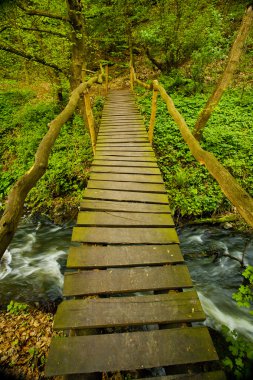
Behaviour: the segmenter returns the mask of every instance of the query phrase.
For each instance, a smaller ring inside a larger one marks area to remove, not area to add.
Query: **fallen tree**
[[[11,189],[7,199],[4,213],[0,221],[0,260],[13,237],[17,228],[19,220],[23,213],[24,202],[30,190],[35,186],[37,182],[44,174],[47,168],[49,156],[53,146],[60,132],[62,127],[69,119],[73,114],[78,104],[81,95],[95,83],[102,83],[102,75],[97,75],[86,82],[82,83],[72,92],[68,103],[61,113],[53,120],[48,124],[49,130],[43,138],[36,152],[33,166],[21,177],[16,182]]]

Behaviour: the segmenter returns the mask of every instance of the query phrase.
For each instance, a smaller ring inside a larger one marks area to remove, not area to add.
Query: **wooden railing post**
[[[89,130],[90,134],[93,152],[93,154],[95,154],[96,142],[96,138],[95,125],[94,118],[91,106],[90,97],[88,90],[86,93],[85,91],[84,98],[85,108],[88,125]]]
[[[155,124],[155,120],[157,108],[157,105],[158,89],[154,86],[159,82],[155,81],[152,83],[154,84],[153,88],[153,92],[151,110],[151,114],[149,128],[148,135],[150,143],[151,145],[153,141],[154,128]]]
[[[109,86],[109,68],[108,63],[105,68],[105,81],[106,95],[108,94]]]
[[[134,69],[131,62],[130,63],[130,86],[132,92],[134,89]]]

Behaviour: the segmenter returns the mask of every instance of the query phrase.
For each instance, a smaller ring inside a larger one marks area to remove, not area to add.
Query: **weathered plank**
[[[116,131],[106,132],[100,131],[99,134],[99,138],[104,137],[113,138],[111,139],[117,138],[115,139],[122,137],[146,137],[147,135],[147,133],[146,132],[134,131],[129,131],[125,132],[120,130],[121,131],[114,132]]]
[[[157,162],[157,160],[155,156],[154,155],[150,155],[146,156],[142,155],[132,156],[133,155],[123,156],[119,155],[111,156],[109,154],[107,155],[102,155],[98,153],[96,153],[94,159],[97,160],[104,160],[123,161],[127,163],[125,164],[132,162],[137,164],[142,162],[143,163]]]
[[[101,150],[96,152],[95,158],[98,156],[117,156],[121,157],[122,160],[124,156],[125,157],[140,157],[140,155],[141,155],[143,159],[147,157],[147,158],[151,158],[155,160],[156,160],[156,158],[154,152],[135,152],[131,151],[131,152],[123,150],[118,150],[116,151],[112,149],[110,150]]]
[[[148,175],[152,174],[152,175],[156,174],[160,175],[161,174],[159,168],[138,167],[122,166],[106,166],[92,165],[90,169],[91,172],[102,173],[117,173],[136,174],[143,174]]]
[[[168,198],[166,194],[154,193],[133,192],[125,191],[120,191],[97,189],[92,189],[86,188],[84,192],[84,199],[98,199],[102,200],[121,201],[127,201],[147,203],[151,203],[168,204]]]
[[[106,334],[102,335],[88,336],[53,338],[48,358],[46,376],[85,373],[126,370],[132,370],[193,363],[197,363],[217,360],[218,358],[208,331],[206,327],[197,327],[195,328],[185,328],[169,329],[141,332],[134,332],[118,334]],[[182,347],[187,348],[182,353]]]
[[[212,371],[210,372],[206,372],[187,374],[181,374],[164,376],[158,377],[141,378],[138,380],[226,380],[226,377],[223,371]]]
[[[151,228],[153,227],[145,228],[140,228],[135,227],[129,228],[116,227],[118,228],[96,227],[73,227],[72,241],[89,243],[106,244],[164,244],[179,243],[178,237],[176,232],[174,228]]]
[[[150,144],[148,143],[140,143],[136,142],[134,143],[128,142],[126,143],[115,143],[97,144],[96,146],[96,150],[104,149],[104,148],[109,150],[114,149],[112,150],[119,149],[123,149],[125,150],[134,149],[134,151],[139,151],[137,150],[146,148],[148,152],[149,150]],[[146,151],[145,149],[144,151]]]
[[[150,147],[150,144],[147,139],[134,139],[130,138],[132,139],[119,140],[115,141],[98,141],[96,145],[96,149],[99,147],[109,146],[112,147],[120,146],[131,147],[137,147],[135,146],[142,147]]]
[[[168,205],[162,204],[135,203],[131,202],[119,202],[94,200],[90,200],[81,201],[80,206],[81,210],[89,210],[112,211],[123,211],[132,212],[153,213],[170,213],[170,208]]]
[[[92,189],[99,189],[116,190],[135,191],[144,192],[157,193],[161,193],[165,194],[166,192],[164,184],[152,184],[148,183],[128,182],[104,181],[102,181],[90,180],[89,179],[87,188]]]
[[[116,136],[125,135],[123,134],[130,135],[134,133],[137,134],[141,134],[145,136],[147,135],[147,131],[146,127],[142,124],[138,124],[138,125],[130,123],[129,125],[123,124],[125,125],[109,124],[106,123],[106,124],[100,126],[99,133],[99,137],[101,133],[102,134],[107,133],[105,134],[112,133],[116,135]],[[117,130],[118,131],[111,130],[113,131],[108,131],[108,129],[113,129],[116,128]],[[124,130],[124,131],[122,130],[123,128]]]
[[[102,147],[96,146],[96,152],[107,151],[111,151],[113,148],[113,151],[128,152],[153,152],[153,151],[149,144],[148,146],[144,147],[130,147],[126,146],[124,147]]]
[[[165,324],[187,322],[195,322],[205,320],[205,316],[196,292],[193,291],[179,293],[142,296],[114,298],[96,298],[94,299],[88,298],[80,300],[70,300],[62,302],[59,306],[54,321],[54,329],[62,330],[69,329],[98,328],[102,327],[125,326],[153,324]]]
[[[107,173],[95,173],[91,172],[90,175],[90,179],[95,180],[106,180],[110,179],[111,181],[126,182],[130,182],[151,183],[163,183],[163,181],[161,175],[153,175],[129,174],[125,174],[119,173],[115,174],[111,173],[110,175]]]
[[[169,265],[171,266],[155,267],[150,267],[138,268],[140,267],[102,270],[88,270],[65,274],[64,279],[64,285],[63,292],[64,296],[90,295],[101,294],[109,294],[135,292],[142,291],[179,289],[192,287],[192,281],[189,274],[188,268],[184,265]]]
[[[77,226],[122,226],[127,227],[136,226],[140,227],[151,226],[156,227],[165,226],[170,227],[174,226],[174,222],[170,214],[131,213],[123,212],[110,212],[110,213],[103,211],[87,211],[83,212],[79,212],[77,220]]]
[[[142,161],[142,162],[118,160],[110,160],[106,158],[107,159],[99,159],[95,158],[92,163],[92,167],[95,166],[114,166],[119,167],[117,166],[124,167],[133,167],[137,168],[139,167],[158,168],[158,166],[156,162],[149,162]]]
[[[67,268],[99,268],[114,267],[137,266],[141,266],[163,264],[168,264],[183,263],[183,258],[178,244],[164,245],[120,246],[92,246],[83,244],[83,245],[76,247],[70,247],[67,263]]]
[[[141,116],[137,115],[125,115],[123,118],[122,115],[116,115],[112,117],[112,115],[102,115],[103,121],[107,121],[111,122],[112,121],[116,121],[122,123],[128,122],[131,121],[135,121],[143,123],[143,118]]]
[[[136,135],[130,136],[115,137],[107,136],[107,137],[99,135],[98,140],[97,138],[97,143],[106,143],[110,142],[114,143],[119,142],[147,142],[149,141],[147,136],[134,136]]]
[[[112,133],[110,132],[117,133],[129,133],[134,132],[143,133],[147,133],[147,132],[144,126],[132,124],[132,123],[128,125],[125,124],[121,126],[122,125],[117,125],[111,124],[105,125],[105,124],[100,126],[100,132],[107,133]]]

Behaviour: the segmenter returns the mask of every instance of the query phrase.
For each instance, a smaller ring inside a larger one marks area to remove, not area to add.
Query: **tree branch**
[[[9,46],[7,46],[3,44],[0,41],[0,50],[4,50],[5,51],[22,57],[28,60],[32,61],[37,62],[45,66],[52,68],[57,71],[60,72],[64,73],[64,70],[57,66],[56,64],[48,62],[43,58],[36,56],[38,55],[33,55],[21,50],[17,50],[16,48]]]
[[[146,54],[148,58],[157,68],[163,72],[164,70],[164,65],[163,63],[158,61],[152,56],[149,48],[146,49]]]
[[[0,33],[1,33],[7,29],[11,27],[9,26],[5,25],[7,26],[5,26],[0,29]]]
[[[52,13],[46,11],[33,9],[27,8],[22,4],[23,3],[18,2],[18,7],[22,10],[28,15],[42,16],[45,17],[56,19],[63,21],[67,21],[68,22],[70,21],[68,17],[66,16],[59,15]]]
[[[226,67],[214,91],[208,100],[204,108],[199,115],[194,128],[193,134],[196,139],[200,141],[202,137],[203,130],[209,119],[211,115],[232,79],[236,69],[237,69],[241,56],[243,52],[243,47],[251,28],[253,24],[253,7],[249,6],[244,16],[236,38],[232,46],[227,63]]]
[[[62,33],[49,30],[43,29],[32,28],[26,27],[18,27],[18,29],[20,29],[29,31],[33,31],[45,33],[51,34],[56,36],[64,38],[68,38],[66,34]]]

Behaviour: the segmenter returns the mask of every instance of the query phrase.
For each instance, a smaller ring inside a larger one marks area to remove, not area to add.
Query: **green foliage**
[[[29,308],[30,307],[26,304],[21,303],[13,301],[9,301],[11,302],[7,305],[7,311],[11,314],[17,315],[21,313],[22,312],[27,312]],[[17,343],[18,345],[18,342]]]
[[[154,147],[159,158],[158,162],[164,178],[172,210],[176,215],[186,217],[195,216],[202,217],[217,213],[231,211],[231,206],[222,193],[217,183],[210,175],[207,170],[194,159],[175,124],[168,113],[165,103],[159,97],[154,137]],[[203,147],[214,154],[246,190],[252,194],[253,174],[252,156],[253,134],[249,124],[252,119],[252,110],[249,99],[252,98],[252,90],[236,88],[227,92],[217,108],[204,132]],[[197,116],[207,99],[207,94],[196,93],[195,95],[186,96],[184,92],[177,91],[173,93],[169,92],[177,108],[184,117],[189,127],[193,129]],[[138,89],[139,96],[138,100],[139,106],[145,118],[146,123],[148,127],[150,117],[151,95],[146,93],[142,89]],[[165,84],[165,88],[171,87],[171,77],[162,76],[161,82]]]
[[[236,379],[243,379],[247,378],[248,373],[250,365],[253,359],[253,346],[252,342],[247,341],[242,337],[238,335],[236,331],[231,331],[225,326],[222,327],[222,332],[225,337],[227,344],[228,342],[229,355],[223,360],[223,364],[226,369],[228,373],[232,374]]]
[[[49,159],[48,169],[45,174],[38,182],[35,188],[32,189],[27,198],[25,206],[35,212],[37,211],[47,213],[64,197],[69,197],[69,208],[72,204],[76,206],[87,183],[88,170],[92,157],[92,151],[88,132],[84,125],[82,117],[76,114],[71,120],[63,126]],[[42,138],[48,130],[47,124],[59,113],[58,106],[51,103],[39,102],[37,104],[29,103],[25,103],[26,99],[20,98],[22,94],[17,91],[12,97],[12,104],[8,101],[11,96],[7,92],[5,101],[5,93],[1,94],[3,100],[2,104],[3,116],[2,122],[3,130],[1,157],[2,166],[0,176],[0,201],[5,199],[13,183],[30,168],[34,160],[34,155]],[[11,117],[8,117],[8,112],[11,108]],[[17,99],[17,106],[14,104]]]
[[[187,61],[192,60],[192,75],[194,80],[200,80],[203,76],[203,70],[206,65],[215,59],[221,58],[224,41],[222,25],[222,17],[220,12],[215,5],[215,1],[177,1],[171,0],[167,1],[159,0],[154,8],[151,17],[152,22],[141,25],[136,36],[142,44],[151,49],[151,55],[159,57],[163,72],[169,73],[172,68],[176,68],[186,63]]]
[[[237,292],[233,294],[233,299],[236,300],[237,304],[241,307],[252,308],[253,304],[253,266],[248,266],[242,274],[245,280],[246,284],[241,285]],[[253,310],[251,310],[250,313],[253,314]]]

